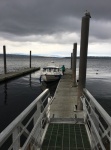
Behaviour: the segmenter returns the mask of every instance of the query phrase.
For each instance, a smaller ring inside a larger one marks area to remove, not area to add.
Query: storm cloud
[[[100,20],[102,25],[102,22],[106,22],[111,21],[111,16],[110,14],[111,10],[110,5],[111,7],[111,1],[109,0],[100,0],[93,2],[95,1],[86,0],[80,1],[82,0],[21,0],[17,1],[13,0],[1,0],[0,3],[0,31],[3,32],[7,32],[12,34],[24,36],[24,35],[39,34],[52,34],[62,32],[79,32],[80,30],[80,26],[81,18],[84,14],[85,10],[86,10],[90,11],[93,20],[97,21]],[[107,23],[106,25],[106,30],[107,28]]]
[[[27,41],[38,41],[44,43],[69,43],[73,42],[73,39],[77,40],[78,43],[80,41],[81,23],[81,19],[84,15],[85,10],[87,10],[91,13],[90,30],[90,42],[110,41],[111,39],[111,0],[99,0],[95,1],[87,0],[17,0],[0,0],[0,37],[4,39],[7,39],[13,41],[18,41],[22,42]],[[60,42],[60,38],[61,36],[61,40]],[[71,36],[74,35],[74,37]]]

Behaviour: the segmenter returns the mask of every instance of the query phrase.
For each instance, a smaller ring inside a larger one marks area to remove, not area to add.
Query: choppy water
[[[40,71],[27,75],[10,81],[0,85],[0,132],[21,112],[42,92],[46,86],[51,90],[51,91],[52,96],[56,87],[56,84],[43,85],[41,86],[39,79],[40,75]],[[105,59],[88,59],[87,66],[87,73],[86,88],[90,91],[100,104],[104,107],[107,112],[111,115],[111,59]],[[29,58],[27,57],[19,57],[21,56],[12,57],[8,56],[7,59],[7,69],[9,72],[18,70],[19,69],[29,67]],[[42,67],[47,64],[51,61],[53,60],[55,63],[60,65],[61,67],[63,64],[67,67],[65,68],[70,68],[70,59],[66,58],[44,58],[32,57],[32,67]],[[0,74],[4,73],[3,72],[3,59],[0,55]],[[77,74],[78,76],[78,72],[79,60],[77,60]]]

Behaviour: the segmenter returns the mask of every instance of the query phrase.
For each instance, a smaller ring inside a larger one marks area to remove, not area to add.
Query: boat
[[[52,61],[50,64],[45,67],[42,68],[41,73],[40,80],[47,82],[55,81],[60,79],[63,74],[62,75],[62,71],[60,67],[58,66]]]

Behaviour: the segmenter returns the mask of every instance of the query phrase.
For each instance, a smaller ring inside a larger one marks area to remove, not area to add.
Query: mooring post
[[[73,53],[71,53],[71,71],[72,69],[72,61]]]
[[[72,75],[73,79],[73,86],[77,86],[76,81],[76,64],[77,50],[77,43],[74,43],[73,48],[73,53],[72,66],[72,73],[73,77]]]
[[[31,67],[31,50],[30,52],[30,69]]]
[[[85,88],[86,80],[86,75],[87,59],[88,43],[89,31],[89,27],[90,17],[91,19],[90,13],[86,12],[84,17],[82,17],[82,21],[81,32],[81,40],[80,53],[80,57],[79,72],[79,77],[78,92],[77,106],[77,110],[82,110],[83,108],[83,107],[82,103],[80,99],[80,96],[82,96],[83,88]]]
[[[4,74],[8,73],[7,72],[6,61],[6,46],[4,44],[3,48],[3,52],[4,62]]]

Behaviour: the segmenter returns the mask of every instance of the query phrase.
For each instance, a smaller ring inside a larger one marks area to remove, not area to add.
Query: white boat
[[[62,71],[60,67],[54,64],[56,63],[52,62],[50,62],[52,63],[47,66],[42,68],[41,76],[41,80],[46,81],[44,82],[49,82],[59,80],[60,79],[62,75]]]

